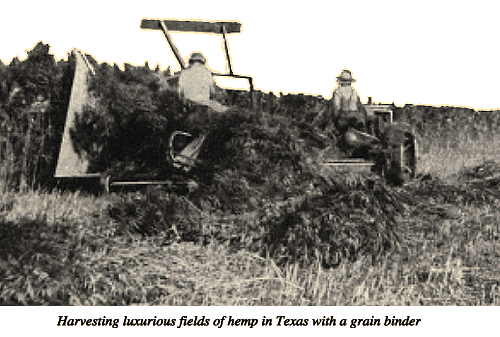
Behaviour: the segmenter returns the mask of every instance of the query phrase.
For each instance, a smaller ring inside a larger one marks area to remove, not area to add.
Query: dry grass
[[[260,227],[265,220],[259,212],[236,214],[212,213],[181,198],[173,197],[176,210],[184,209],[183,213],[162,214],[152,201],[139,195],[95,197],[75,193],[5,192],[0,195],[0,305],[336,305],[500,305],[500,268],[497,263],[500,250],[500,198],[497,192],[499,179],[482,180],[500,173],[498,164],[485,165],[485,160],[496,159],[500,135],[472,139],[460,136],[451,141],[434,139],[426,141],[421,159],[421,172],[442,179],[421,180],[407,186],[391,189],[389,195],[402,198],[403,210],[395,215],[394,229],[399,237],[401,249],[384,252],[383,258],[360,254],[356,260],[343,259],[333,268],[326,268],[319,258],[310,257],[307,264],[291,261],[281,264],[271,257],[251,248],[255,242],[250,230]],[[135,211],[151,217],[112,217],[110,211],[124,198],[137,206]],[[328,207],[319,205],[320,199],[312,197],[294,207],[320,206],[309,214],[300,208],[302,221],[318,212],[324,215]],[[356,189],[360,182],[347,179],[345,184],[352,189],[342,197],[349,202],[357,200],[349,196],[366,195]],[[147,227],[148,221],[159,221],[168,231],[139,232],[130,229]],[[180,234],[192,227],[201,237],[188,239],[173,235],[172,224]],[[268,204],[268,211],[280,213],[278,205]],[[328,202],[342,200],[330,193]],[[476,165],[483,165],[481,169],[463,170]],[[303,235],[302,240],[290,241],[308,245]],[[303,232],[288,232],[290,238]],[[470,179],[480,179],[479,183],[470,184]],[[404,197],[414,201],[405,203]]]
[[[146,237],[135,234],[117,234],[117,224],[108,218],[105,211],[111,200],[72,194],[26,192],[28,193],[2,195],[2,239],[0,298],[1,304],[100,305],[393,305],[500,305],[498,280],[500,272],[496,262],[500,243],[500,212],[492,206],[469,206],[453,219],[429,213],[400,218],[398,230],[401,234],[405,249],[377,261],[365,256],[355,262],[342,261],[335,269],[325,269],[318,260],[306,267],[292,262],[278,268],[273,259],[256,255],[245,250],[235,250],[227,240],[224,244],[215,239],[205,244],[173,241],[162,234]],[[19,230],[17,238],[3,236],[14,228]],[[16,241],[14,246],[4,246],[5,240]]]
[[[427,174],[431,174],[443,178],[448,177],[458,172],[464,168],[478,166],[487,161],[493,161],[500,162],[500,153],[498,150],[500,147],[500,133],[495,133],[481,134],[473,138],[462,132],[452,137],[448,134],[440,135],[427,135],[420,138],[420,148],[421,152],[418,164],[420,173]]]

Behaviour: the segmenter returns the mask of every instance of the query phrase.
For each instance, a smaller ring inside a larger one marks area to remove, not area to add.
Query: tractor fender
[[[418,150],[417,139],[410,125],[403,123],[395,123],[388,126],[383,135],[382,142],[385,149],[385,175],[388,180],[398,185],[400,185],[414,178],[415,178],[417,170]]]

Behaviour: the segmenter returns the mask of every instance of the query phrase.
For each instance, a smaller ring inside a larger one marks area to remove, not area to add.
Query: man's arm
[[[338,119],[340,113],[341,107],[341,97],[340,93],[336,90],[333,92],[332,103],[333,101],[332,108],[332,114],[335,119]]]
[[[367,122],[367,114],[366,110],[361,101],[360,96],[354,88],[353,91],[355,94],[355,98],[356,108],[357,112],[355,116],[356,120],[356,128],[361,131],[368,131],[366,130]]]
[[[210,99],[212,100],[216,98],[217,96],[217,87],[215,82],[212,78],[212,82],[210,86]]]
[[[180,76],[179,74],[178,85],[178,93],[181,98],[184,97],[184,93],[185,81],[184,77],[181,72]]]
[[[363,116],[366,122],[366,113],[367,113],[364,105],[362,103],[359,94],[358,95],[356,91],[356,95],[357,105],[358,111],[362,112]]]
[[[358,110],[362,111],[366,110],[365,109],[361,101],[360,96],[356,91],[356,95]]]

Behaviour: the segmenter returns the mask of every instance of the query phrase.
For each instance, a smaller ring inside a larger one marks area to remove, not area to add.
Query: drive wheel
[[[394,164],[395,164],[396,182],[397,184],[401,185],[408,182],[416,177],[417,163],[417,158],[418,154],[416,138],[410,133],[406,133],[403,141],[398,147]]]

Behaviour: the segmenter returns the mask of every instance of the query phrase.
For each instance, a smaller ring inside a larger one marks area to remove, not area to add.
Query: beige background
[[[31,1],[3,3],[0,12],[0,27],[2,34],[0,58],[7,62],[15,55],[25,56],[24,49],[30,49],[40,40],[52,44],[52,52],[61,58],[74,47],[92,53],[100,61],[142,63],[147,59],[151,65],[159,63],[164,67],[177,64],[160,32],[140,31],[139,26],[142,17],[192,19],[237,20],[243,23],[243,34],[228,37],[235,72],[254,76],[256,87],[267,91],[304,92],[329,96],[335,84],[335,77],[342,68],[350,68],[358,81],[355,86],[364,101],[369,94],[377,101],[406,103],[465,105],[479,109],[500,108],[499,84],[497,6],[494,1],[455,2],[434,0],[414,2],[382,1],[372,2],[364,1],[308,1],[293,5],[288,2],[258,1],[236,2],[181,1],[129,2],[84,1],[80,2],[52,1],[35,2]],[[321,329],[303,328],[298,332],[318,335],[355,334],[413,335],[432,334],[445,330],[450,334],[480,332],[495,327],[497,309],[482,308],[340,308],[146,308],[10,308],[0,308],[0,324],[5,335],[49,334],[53,336],[134,335],[145,333],[164,336],[177,334],[198,335],[205,332],[204,328],[185,330],[122,329],[56,328],[57,315],[69,315],[80,318],[111,317],[123,318],[124,313],[135,317],[199,315],[215,318],[221,315],[255,317],[283,315],[310,317],[332,315],[349,318],[394,315],[416,315],[425,323],[417,330],[407,328],[377,329]],[[224,64],[221,38],[216,36],[185,36],[176,33],[174,39],[185,58],[193,50],[203,50],[212,68],[223,72]],[[220,335],[244,335],[294,333],[298,331],[281,327],[269,330],[244,328],[206,331]]]

